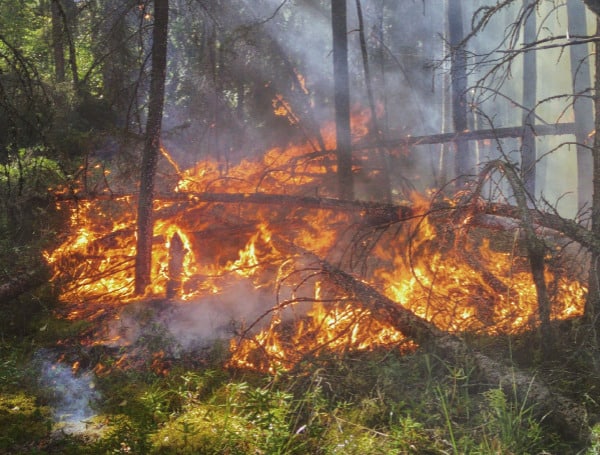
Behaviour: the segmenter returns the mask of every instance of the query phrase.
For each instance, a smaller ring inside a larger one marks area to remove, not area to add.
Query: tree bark
[[[467,74],[467,59],[465,51],[461,45],[464,38],[463,23],[461,0],[450,0],[448,8],[448,36],[451,49],[451,68],[452,116],[454,131],[458,133],[468,130],[467,113],[467,100],[466,95],[468,79]],[[456,149],[455,164],[455,174],[457,187],[462,187],[466,182],[466,176],[472,169],[471,157],[468,142],[458,135],[454,143]]]
[[[593,167],[592,158],[589,148],[589,136],[594,127],[593,116],[593,101],[586,96],[591,92],[590,68],[588,44],[570,46],[570,59],[573,93],[573,107],[576,129],[578,182],[577,186],[578,208],[580,212],[589,207],[590,198],[592,193],[592,171]],[[569,31],[571,35],[586,35],[587,27],[585,6],[580,2],[566,2]]]
[[[348,59],[347,20],[347,11],[346,0],[332,0],[331,5],[333,44],[334,101],[335,105],[336,133],[336,142],[338,170],[338,190],[340,199],[352,200],[354,196],[352,169],[351,142],[350,115],[350,101]]]
[[[182,240],[178,233],[175,233],[170,240],[169,254],[168,259],[168,280],[166,288],[166,297],[169,299],[176,297],[181,291],[181,287],[183,268],[186,251]]]
[[[135,292],[139,295],[144,293],[151,280],[153,226],[153,206],[155,177],[159,153],[160,139],[164,101],[166,70],[167,44],[168,30],[168,12],[169,4],[168,0],[154,0],[154,15],[151,76],[150,94],[144,147],[142,159],[137,217],[137,245],[135,269]]]
[[[361,0],[356,0],[356,6],[359,25],[359,36],[365,83],[371,116],[370,129],[372,134],[374,134],[378,141],[381,142],[382,136],[382,131],[378,123],[375,101],[373,93],[371,74],[364,26],[364,22],[361,3]],[[388,152],[383,148],[378,148],[377,153],[382,167],[381,170],[382,181],[381,185],[384,187],[385,201],[390,203],[392,199],[392,192],[390,174],[390,162]]]
[[[600,130],[600,45],[595,42],[595,85],[594,94],[595,122],[596,132],[594,139],[592,152],[593,164],[593,185],[591,228],[592,234],[600,233],[600,134],[598,133]],[[586,317],[595,331],[595,335],[596,343],[600,343],[600,250],[594,250],[591,255],[590,268],[588,283],[588,297],[586,307]],[[600,18],[598,18],[596,35],[600,35]]]
[[[537,53],[533,50],[523,54],[523,105],[526,109],[523,113],[522,123],[523,125],[523,134],[521,148],[521,174],[526,192],[533,197],[535,196],[536,180],[536,147],[534,131],[535,120],[534,111],[535,113],[537,94]],[[535,0],[524,0],[524,10],[528,11],[526,15],[524,29],[524,38],[525,44],[534,43],[537,38],[537,28]]]
[[[65,81],[65,68],[64,45],[63,35],[64,37],[63,20],[60,11],[61,11],[60,0],[51,0],[51,6],[52,34],[52,44],[54,64],[55,74],[56,81],[60,83]]]

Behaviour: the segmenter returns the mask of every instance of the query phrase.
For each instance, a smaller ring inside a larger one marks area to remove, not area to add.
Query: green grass
[[[133,453],[138,454],[431,454],[600,454],[600,431],[594,426],[590,443],[585,447],[563,437],[534,414],[535,403],[523,402],[504,392],[499,384],[483,384],[470,364],[451,364],[434,355],[419,351],[409,356],[391,350],[343,355],[324,354],[290,372],[278,372],[275,376],[224,368],[226,355],[220,343],[199,358],[187,354],[171,361],[167,373],[150,368],[151,361],[135,363],[127,369],[116,368],[119,351],[95,348],[93,353],[65,340],[76,340],[79,332],[88,328],[85,324],[56,320],[46,310],[40,311],[25,337],[6,338],[0,346],[0,453],[97,454]],[[64,434],[52,414],[56,405],[52,392],[38,381],[40,349],[64,350],[66,367],[83,354],[87,362],[83,369],[93,367],[98,361],[110,368],[93,380],[94,391],[99,398],[92,404],[95,416],[86,420],[83,434]],[[593,412],[600,393],[589,386],[593,374],[574,376],[563,366],[550,374],[555,384],[564,384],[565,391],[577,391],[580,384]],[[153,342],[162,347],[170,340],[161,340],[157,331]]]
[[[12,400],[19,400],[21,412],[2,414],[4,427],[10,428],[10,439],[3,439],[3,449],[22,450],[28,445],[43,448],[44,453],[78,453],[101,454],[123,453],[166,454],[386,454],[479,454],[574,453],[565,449],[568,445],[534,419],[528,407],[510,400],[499,388],[487,389],[472,385],[474,374],[455,374],[439,359],[420,353],[403,357],[394,353],[381,352],[329,359],[291,373],[280,373],[275,377],[246,372],[224,370],[217,364],[193,369],[174,364],[167,376],[144,370],[114,371],[95,380],[101,398],[95,405],[97,416],[89,420],[90,434],[71,436],[51,432],[50,401],[45,402],[44,394],[33,386],[17,395],[7,396],[5,408],[15,408]],[[19,374],[14,363],[7,371],[3,387],[9,390]],[[26,418],[36,418],[36,426],[25,425]]]

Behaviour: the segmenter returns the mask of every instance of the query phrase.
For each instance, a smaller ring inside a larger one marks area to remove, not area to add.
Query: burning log
[[[583,407],[566,397],[553,391],[539,379],[502,363],[472,349],[460,338],[444,331],[383,295],[367,284],[325,261],[320,261],[323,272],[330,278],[331,282],[338,286],[350,295],[354,296],[361,305],[370,310],[373,317],[391,324],[422,347],[441,353],[444,358],[452,362],[461,362],[467,357],[473,361],[482,377],[491,385],[502,387],[509,397],[515,395],[522,401],[534,404],[534,410],[539,417],[546,419],[567,436],[585,440],[588,435],[587,413]]]
[[[281,194],[257,193],[217,193],[205,192],[201,193],[191,192],[183,192],[179,193],[164,193],[157,195],[156,199],[165,202],[177,202],[182,204],[175,207],[176,212],[190,207],[186,202],[195,206],[201,203],[206,203],[278,205],[316,209],[323,209],[349,211],[364,211],[370,213],[388,213],[389,217],[399,220],[414,217],[416,212],[409,204],[401,205],[353,200],[346,200],[324,197],[298,196]],[[74,200],[80,201],[91,200],[97,201],[130,198],[133,194],[115,193],[81,193],[76,195],[57,195],[56,202]],[[173,210],[167,208],[164,213],[166,217]],[[155,217],[160,218],[163,211],[158,211]]]

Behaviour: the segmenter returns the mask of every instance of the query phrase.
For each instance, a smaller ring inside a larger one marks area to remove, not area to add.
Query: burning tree
[[[152,66],[149,103],[144,146],[142,158],[138,204],[135,288],[137,294],[143,294],[150,283],[150,273],[152,258],[153,205],[156,170],[159,152],[164,99],[167,57],[168,17],[169,6],[168,1],[158,1],[154,2],[154,17],[152,51]]]

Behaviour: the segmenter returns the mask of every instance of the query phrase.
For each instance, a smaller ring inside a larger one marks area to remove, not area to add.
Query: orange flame
[[[344,264],[360,263],[365,281],[399,304],[444,330],[458,332],[512,333],[528,329],[538,323],[535,287],[522,257],[515,253],[518,245],[493,246],[485,235],[471,233],[468,222],[452,223],[434,214],[399,224],[397,229],[379,230],[368,227],[358,213],[272,204],[236,204],[199,202],[198,194],[206,192],[235,194],[268,193],[278,195],[334,196],[335,160],[325,153],[314,154],[308,145],[267,150],[260,161],[243,160],[225,172],[216,161],[208,159],[180,172],[174,193],[188,197],[156,199],[151,296],[164,296],[169,282],[169,254],[175,234],[183,244],[181,287],[176,298],[182,302],[217,294],[232,280],[249,280],[255,288],[276,295],[269,323],[252,325],[243,338],[231,340],[232,366],[270,371],[290,368],[298,362],[326,350],[337,353],[386,347],[415,348],[399,331],[324,279],[317,265],[311,263],[310,254]],[[134,198],[126,197],[62,204],[60,208],[69,211],[69,229],[62,245],[45,255],[62,290],[61,300],[70,304],[70,318],[87,318],[103,313],[92,302],[106,306],[134,302],[135,212]],[[552,317],[559,320],[582,314],[586,289],[579,281],[548,271],[546,278],[555,288]],[[423,196],[413,195],[412,208],[417,213],[429,213],[429,201]],[[354,132],[367,133],[368,115],[354,119]],[[156,371],[165,371],[163,356],[157,354],[154,360]],[[322,130],[328,146],[335,142],[330,130]],[[282,97],[276,104],[291,115]],[[126,365],[126,355],[116,365]]]

